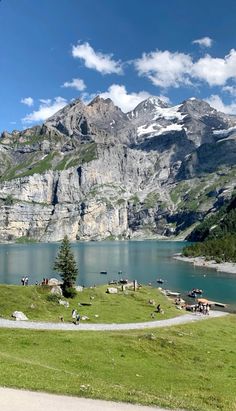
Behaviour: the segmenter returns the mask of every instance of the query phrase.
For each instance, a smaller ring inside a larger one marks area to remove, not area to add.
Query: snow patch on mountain
[[[227,129],[217,130],[213,130],[213,134],[215,135],[224,137],[229,135],[231,133],[235,131],[236,131],[236,126],[232,126],[234,127],[230,127]]]
[[[183,129],[183,125],[179,124],[172,124],[168,125],[165,127],[161,127],[155,123],[148,125],[144,125],[137,128],[137,133],[138,137],[148,134],[151,134],[151,136],[155,136],[167,133],[167,132],[176,131],[180,131]]]
[[[166,120],[174,120],[176,119],[182,121],[185,116],[185,115],[180,112],[179,110],[181,106],[182,105],[172,106],[174,107],[163,108],[157,107],[153,120],[156,120],[162,118]]]

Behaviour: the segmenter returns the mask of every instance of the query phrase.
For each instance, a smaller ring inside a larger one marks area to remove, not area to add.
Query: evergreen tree
[[[78,271],[75,260],[74,255],[71,249],[69,241],[67,236],[65,236],[60,247],[59,251],[54,264],[54,270],[60,273],[60,275],[63,281],[62,289],[64,297],[74,297],[76,293],[73,287],[75,285],[76,279],[78,275]]]

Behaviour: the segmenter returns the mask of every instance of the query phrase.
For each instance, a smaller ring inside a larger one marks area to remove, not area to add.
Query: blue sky
[[[80,98],[87,102],[98,94],[110,98],[125,111],[132,109],[140,101],[150,95],[161,96],[172,104],[176,104],[192,96],[208,100],[215,107],[228,113],[236,113],[236,42],[236,28],[235,24],[236,8],[236,0],[201,0],[195,1],[181,0],[14,0],[0,0],[0,25],[1,29],[0,44],[0,131],[25,128],[40,123],[74,98]]]

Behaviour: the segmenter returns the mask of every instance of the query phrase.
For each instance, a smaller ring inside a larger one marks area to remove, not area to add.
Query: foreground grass
[[[236,411],[236,317],[232,315],[221,319],[214,319],[187,325],[149,331],[127,332],[55,332],[0,329],[0,385],[5,386],[111,400],[132,402],[198,411]]]
[[[150,313],[154,313],[154,319],[162,319],[174,317],[181,314],[171,301],[161,294],[159,290],[148,286],[143,287],[134,293],[132,290],[123,292],[121,291],[117,294],[106,294],[107,286],[101,286],[94,288],[88,288],[78,294],[74,300],[62,298],[70,303],[69,309],[59,305],[58,301],[50,301],[50,292],[48,287],[36,286],[30,286],[26,287],[9,285],[0,285],[0,316],[6,318],[10,318],[13,311],[23,311],[26,316],[31,320],[52,321],[57,323],[62,315],[66,322],[72,321],[71,312],[74,307],[81,315],[85,315],[89,317],[89,322],[96,323],[108,323],[115,322],[119,323],[147,321],[152,319]],[[156,305],[161,303],[161,307],[164,311],[164,315],[155,313]],[[79,306],[78,303],[91,303],[91,306]],[[148,304],[148,300],[155,300],[155,306]]]

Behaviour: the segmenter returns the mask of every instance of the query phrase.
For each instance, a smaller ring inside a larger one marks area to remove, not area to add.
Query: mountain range
[[[140,103],[132,112],[124,113],[109,99],[104,99],[98,96],[88,106],[79,100],[75,100],[47,120],[44,124],[21,131],[3,132],[0,138],[0,241],[13,241],[27,238],[42,241],[59,241],[67,234],[70,240],[126,239],[135,238],[186,238],[197,224],[215,213],[221,205],[235,193],[236,183],[236,116],[227,115],[216,110],[204,101],[191,98],[176,106],[170,106],[158,98],[151,97]]]

